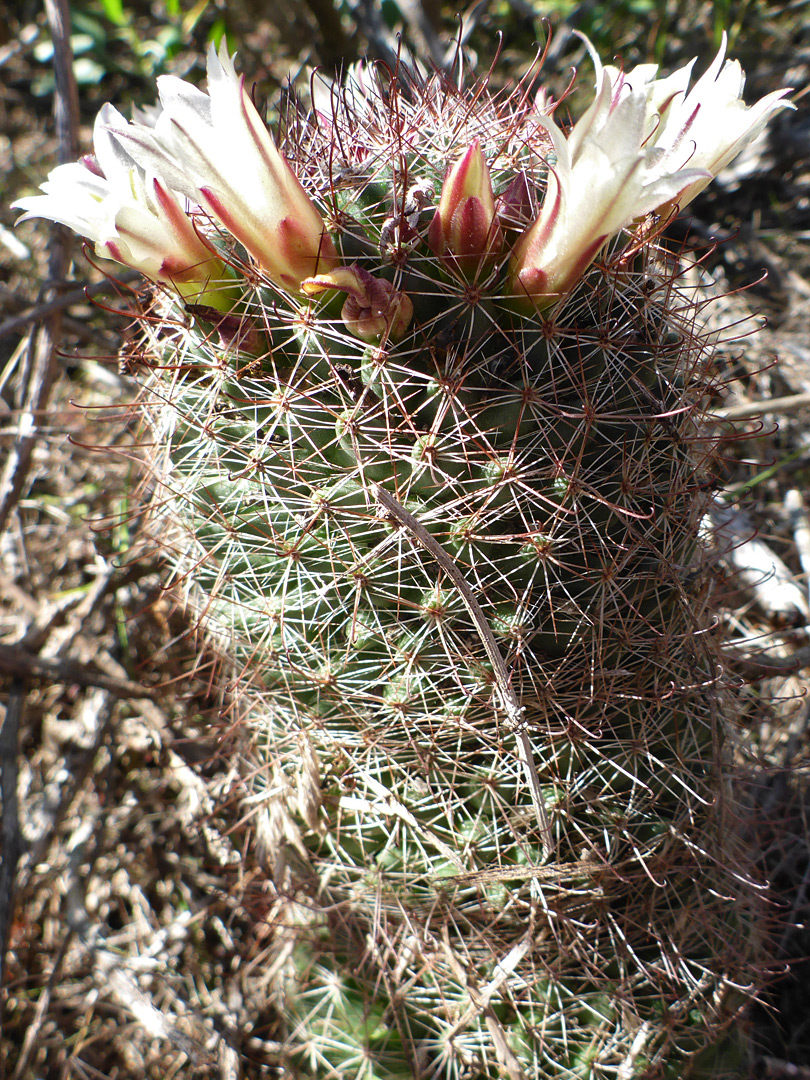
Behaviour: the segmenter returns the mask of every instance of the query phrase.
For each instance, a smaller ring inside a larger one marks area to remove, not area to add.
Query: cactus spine
[[[709,341],[696,324],[699,303],[680,283],[679,268],[653,241],[654,208],[665,218],[682,191],[702,186],[712,170],[687,164],[636,185],[633,204],[616,210],[647,160],[646,131],[628,160],[583,133],[565,138],[524,87],[497,98],[483,84],[461,93],[441,78],[363,69],[306,113],[290,105],[281,147],[272,164],[288,210],[269,201],[256,234],[225,215],[222,188],[180,170],[181,151],[168,135],[117,131],[134,160],[197,205],[197,230],[210,248],[196,303],[158,295],[143,320],[156,530],[212,640],[236,667],[239,713],[253,732],[252,784],[262,855],[273,873],[271,989],[279,1016],[285,1075],[307,1078],[561,1078],[676,1076],[730,1024],[750,981],[752,894],[734,827],[723,763],[724,719],[735,703],[720,674],[698,533],[718,445],[700,421]],[[604,197],[603,168],[628,169],[596,224],[572,202],[586,154],[593,154],[593,203]],[[625,117],[606,68],[589,123],[647,122]],[[229,59],[208,60],[212,97]],[[302,194],[315,210],[295,218]]]

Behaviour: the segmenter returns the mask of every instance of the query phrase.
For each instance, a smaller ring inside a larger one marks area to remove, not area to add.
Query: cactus
[[[690,92],[690,66],[663,80],[648,66],[627,74],[597,64],[597,93],[585,116],[567,134],[528,81],[500,97],[481,83],[463,92],[438,75],[355,67],[342,87],[320,86],[309,113],[291,100],[277,150],[226,53],[210,52],[208,96],[174,78],[161,79],[162,114],[156,124],[130,123],[105,106],[88,172],[55,175],[25,211],[66,221],[95,241],[99,253],[143,270],[156,284],[142,313],[143,412],[155,489],[151,522],[185,595],[233,672],[239,720],[251,734],[251,780],[258,846],[274,882],[269,985],[279,1017],[284,1075],[322,1079],[679,1077],[702,1062],[750,993],[757,955],[756,904],[726,773],[724,743],[735,691],[723,677],[699,535],[719,441],[701,419],[711,338],[699,328],[700,301],[682,283],[682,267],[657,242],[662,227],[784,104],[782,91],[746,109],[740,68],[721,54]],[[67,186],[106,209],[79,219]],[[160,259],[162,232],[177,242]]]

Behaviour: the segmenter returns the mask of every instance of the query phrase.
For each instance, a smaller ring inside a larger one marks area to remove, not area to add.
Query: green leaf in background
[[[113,23],[117,26],[124,26],[130,21],[129,17],[125,14],[122,0],[100,0],[105,16]]]

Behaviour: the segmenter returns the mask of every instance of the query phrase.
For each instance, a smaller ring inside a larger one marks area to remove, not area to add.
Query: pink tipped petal
[[[81,156],[79,160],[80,164],[94,175],[101,178],[105,178],[105,175],[95,154],[87,154]]]
[[[175,238],[190,250],[197,246],[201,257],[207,257],[213,253],[213,249],[197,231],[192,220],[179,204],[176,198],[156,176],[150,180],[155,203],[159,208],[164,219],[170,227]]]
[[[654,65],[641,65],[628,73],[601,63],[592,46],[585,40],[595,63],[597,90],[593,101],[567,138],[551,118],[539,115],[533,119],[548,131],[556,156],[545,199],[537,219],[516,244],[512,261],[512,280],[517,293],[528,293],[540,309],[570,291],[609,238],[655,210],[664,220],[686,204],[761,131],[775,111],[791,105],[783,100],[788,91],[776,91],[749,108],[741,100],[745,79],[738,62],[725,60],[726,39],[706,72],[688,91],[694,60],[667,78],[657,79]]]
[[[480,146],[480,141],[475,139],[460,160],[452,167],[443,186],[439,209],[445,218],[463,198],[475,195],[487,199],[488,170]]]
[[[489,252],[501,246],[502,240],[498,221],[477,197],[468,197],[461,202],[453,214],[450,225],[449,248],[462,268],[474,271],[481,260],[482,252]]]
[[[224,44],[218,54],[212,45],[208,55],[208,95],[175,76],[162,76],[158,81],[163,111],[153,126],[137,123],[111,128],[111,133],[143,168],[162,177],[167,185],[203,207],[238,240],[272,281],[292,291],[300,291],[301,280],[314,274],[316,267],[333,268],[338,261],[334,246],[327,234],[322,217],[279,150],[251,100]]]
[[[337,264],[338,258],[333,242],[324,230],[319,235],[319,246],[313,247],[313,234],[306,224],[294,217],[286,217],[279,222],[277,227],[278,249],[276,258],[280,257],[280,266],[289,268],[285,273],[294,280],[293,289],[300,291],[301,282],[322,267],[327,270]]]

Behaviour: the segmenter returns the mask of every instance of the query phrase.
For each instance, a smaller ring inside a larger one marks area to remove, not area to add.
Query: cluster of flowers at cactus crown
[[[343,316],[350,331],[368,341],[404,333],[412,316],[411,302],[388,282],[353,264],[343,264],[321,213],[273,141],[224,45],[207,56],[208,94],[172,75],[158,78],[160,107],[129,122],[110,104],[103,105],[94,125],[94,154],[52,170],[41,194],[19,200],[25,219],[40,217],[63,223],[95,243],[97,255],[134,268],[183,297],[223,307],[230,303],[221,284],[230,275],[212,239],[223,228],[239,242],[264,276],[293,296],[304,297],[335,289],[347,294]],[[497,260],[508,267],[510,289],[542,310],[568,293],[610,238],[654,213],[663,221],[688,202],[761,131],[774,112],[789,105],[780,89],[749,107],[741,101],[745,78],[738,62],[725,59],[726,40],[705,74],[689,89],[693,61],[666,78],[658,78],[656,65],[641,65],[628,72],[603,64],[589,45],[596,70],[596,94],[582,117],[566,134],[547,108],[536,107],[532,117],[552,151],[540,212],[507,253],[488,163],[476,139],[449,169],[423,242],[458,274],[474,275]]]

